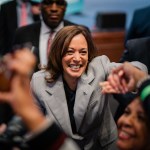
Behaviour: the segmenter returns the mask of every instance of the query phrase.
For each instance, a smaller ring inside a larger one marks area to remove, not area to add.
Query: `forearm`
[[[142,81],[144,79],[142,78],[147,78],[148,74],[147,73],[136,68],[134,73],[133,74],[136,84]]]

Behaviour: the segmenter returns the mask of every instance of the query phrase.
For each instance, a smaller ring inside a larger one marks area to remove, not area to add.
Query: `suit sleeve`
[[[133,17],[129,28],[126,36],[125,42],[128,40],[136,38],[136,21],[137,23],[136,17],[138,12],[136,10],[133,15]]]
[[[131,49],[130,51],[132,44],[133,43],[129,40],[130,41],[127,41],[125,46],[126,48],[123,53],[123,54],[120,59],[119,62],[122,63],[126,61],[130,61],[128,62],[132,61],[130,57],[130,53]]]

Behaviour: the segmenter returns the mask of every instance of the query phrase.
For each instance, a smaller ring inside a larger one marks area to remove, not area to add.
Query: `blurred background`
[[[150,5],[150,0],[68,0],[69,4],[70,2],[70,7],[68,7],[69,11],[68,12],[70,13],[66,14],[67,19],[68,19],[75,22],[86,25],[87,26],[91,29],[95,28],[96,18],[97,13],[103,13],[120,12],[124,12],[126,15],[126,21],[125,25],[126,29],[128,29],[134,10],[140,8]],[[73,13],[74,11],[75,8],[76,14],[72,14],[71,12],[71,8]],[[77,5],[79,6],[79,11],[76,9]],[[72,6],[76,4],[74,3],[78,4],[75,6]]]
[[[125,27],[127,30],[129,26],[131,21],[134,10],[140,8],[150,5],[150,0],[67,0],[69,5],[68,6],[66,16],[67,19],[73,22],[81,24],[88,26],[91,30],[95,29],[96,23],[96,17],[98,13],[110,13],[114,12],[117,13],[121,13],[119,12],[125,13],[126,17],[125,23]],[[0,4],[4,3],[12,0],[0,0]],[[40,2],[40,0],[31,0],[33,1]]]
[[[110,59],[112,61],[118,62],[123,53],[125,49],[124,40],[125,42],[126,33],[127,33],[135,10],[148,6],[150,6],[150,0],[67,0],[68,2],[67,12],[66,13],[65,18],[75,23],[87,26],[91,31],[93,39],[98,50],[98,55],[107,55]],[[11,0],[0,0],[0,4],[4,3]],[[40,0],[31,0],[33,1],[40,2]]]

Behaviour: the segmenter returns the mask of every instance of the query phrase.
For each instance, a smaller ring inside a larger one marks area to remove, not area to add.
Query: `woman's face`
[[[118,123],[118,137],[117,146],[118,146],[120,150],[131,150],[135,149],[136,150],[140,150],[144,149],[145,145],[147,145],[147,141],[149,133],[147,122],[148,121],[145,113],[143,109],[139,100],[139,98],[136,98],[134,101],[129,104],[125,110],[124,114],[119,118]]]
[[[68,48],[66,53],[62,59],[63,72],[64,78],[68,80],[69,79],[76,79],[80,77],[85,70],[87,66],[88,62],[88,47],[87,42],[85,38],[82,34],[77,34],[79,35],[74,36],[71,41]]]

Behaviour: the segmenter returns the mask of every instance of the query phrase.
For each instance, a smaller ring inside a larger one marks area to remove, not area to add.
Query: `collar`
[[[42,34],[46,34],[51,32],[51,29],[45,24],[43,20],[41,22],[41,32]],[[62,28],[64,27],[64,22],[62,21],[57,28],[56,27],[54,31],[57,32]]]
[[[28,2],[24,2],[21,0],[16,0],[18,6],[21,6],[23,4],[21,3],[26,3],[27,5],[31,4]]]

